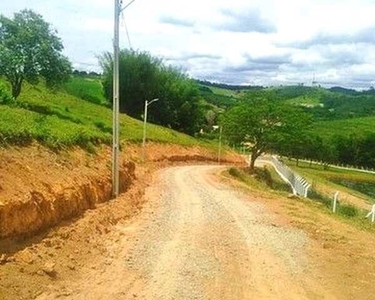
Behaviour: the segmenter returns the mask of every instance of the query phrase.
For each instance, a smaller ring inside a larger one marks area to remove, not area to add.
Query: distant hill
[[[302,107],[306,111],[312,114],[315,120],[313,131],[325,139],[329,139],[335,136],[347,136],[351,134],[366,135],[375,133],[375,90],[371,89],[363,91],[358,91],[341,87],[334,87],[327,89],[320,87],[298,86],[289,86],[269,87],[228,85],[226,84],[212,83],[205,81],[198,81],[200,85],[201,96],[209,103],[223,109],[228,109],[243,99],[256,97],[261,98],[268,98],[278,101],[284,101],[290,104]]]
[[[221,83],[216,83],[208,81],[196,80],[195,80],[197,83],[204,86],[213,87],[229,90],[235,91],[242,90],[261,89],[265,88],[261,86],[243,85],[232,85]]]

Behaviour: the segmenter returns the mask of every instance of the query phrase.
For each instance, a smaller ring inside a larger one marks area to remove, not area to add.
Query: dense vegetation
[[[157,98],[161,99],[157,104],[150,107],[149,114],[150,120],[158,124],[191,134],[198,132],[204,120],[198,85],[177,69],[165,65],[162,60],[152,56],[146,52],[141,52],[130,50],[122,50],[120,54],[120,110],[136,118],[142,119],[145,101]],[[112,55],[106,52],[101,58],[101,63],[104,73],[104,79],[103,83],[106,97],[110,101],[112,101],[113,63]]]

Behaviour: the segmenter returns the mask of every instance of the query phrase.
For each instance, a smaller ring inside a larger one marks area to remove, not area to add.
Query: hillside
[[[248,97],[270,98],[276,101],[283,101],[289,104],[300,106],[313,115],[315,120],[314,131],[325,138],[335,135],[340,135],[354,133],[366,135],[375,132],[375,95],[372,90],[364,91],[358,91],[337,87],[327,89],[319,87],[295,86],[284,86],[267,88],[263,87],[255,87],[251,90],[249,87],[231,86],[216,84],[207,84],[207,82],[200,82],[201,86],[201,95],[208,102],[217,106],[228,109],[242,99]]]
[[[375,116],[370,117],[351,118],[335,120],[325,121],[316,122],[313,127],[314,132],[317,133],[326,139],[330,138],[334,136],[348,136],[352,134],[359,136],[364,136],[370,134],[375,134]]]
[[[19,98],[15,101],[0,102],[0,145],[16,145],[27,144],[35,140],[49,147],[56,148],[77,145],[84,147],[90,147],[101,143],[110,144],[112,129],[112,112],[109,107],[89,102],[105,101],[104,97],[100,95],[100,81],[96,79],[75,79],[64,86],[69,93],[62,90],[48,90],[43,83],[36,86],[25,84]],[[166,143],[172,143],[186,146],[193,145],[211,146],[207,143],[199,141],[187,135],[155,125],[149,124],[148,129],[148,140]],[[120,131],[123,141],[140,142],[142,138],[143,122],[122,114]]]

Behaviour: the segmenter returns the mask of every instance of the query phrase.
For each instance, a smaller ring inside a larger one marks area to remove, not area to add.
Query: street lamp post
[[[221,159],[222,143],[222,131],[223,127],[221,126],[220,125],[219,141],[218,159],[218,163],[221,164]]]
[[[216,125],[214,126],[213,127],[214,131],[215,130],[219,129],[219,138],[218,155],[218,163],[221,164],[221,160],[222,144],[222,133],[223,127],[221,126]]]
[[[145,150],[146,144],[146,128],[147,124],[148,106],[155,102],[159,100],[157,97],[156,99],[154,99],[149,102],[148,101],[148,100],[145,101],[144,114],[144,118],[143,135],[143,139],[142,146],[143,152],[142,157],[143,161],[145,161],[146,153],[146,148]]]

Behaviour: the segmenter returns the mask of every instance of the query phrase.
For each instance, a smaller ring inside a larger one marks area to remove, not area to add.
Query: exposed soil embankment
[[[30,236],[41,230],[82,214],[85,210],[94,208],[98,204],[111,199],[111,150],[107,147],[101,148],[97,154],[90,154],[80,149],[75,149],[56,153],[39,145],[34,145],[29,147],[2,149],[0,153],[0,239],[19,236]],[[151,144],[146,148],[149,154],[147,158],[149,162],[176,161],[212,161],[216,160],[215,154],[205,149],[198,147],[187,148],[179,146]],[[136,169],[141,156],[141,149],[137,146],[131,145],[126,147],[121,164],[120,179],[122,192],[126,191],[136,178]],[[224,157],[223,161],[240,162],[240,158],[233,153]]]

